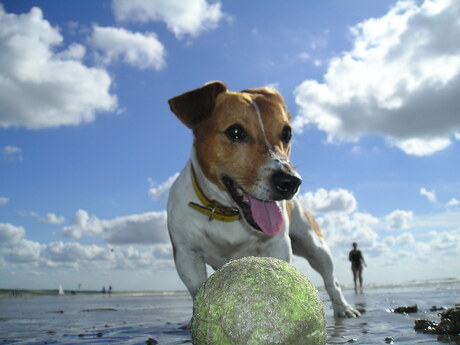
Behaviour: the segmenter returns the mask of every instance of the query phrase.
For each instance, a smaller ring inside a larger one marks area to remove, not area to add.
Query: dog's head
[[[211,82],[200,88],[184,93],[169,100],[171,110],[185,125],[193,130],[197,157],[202,170],[206,177],[223,191],[228,192],[241,211],[246,221],[254,228],[272,236],[280,233],[282,225],[282,215],[276,201],[291,199],[296,193],[302,181],[289,160],[291,146],[292,130],[290,124],[290,117],[283,98],[277,91],[268,88],[250,89],[239,92],[230,92],[222,82]]]

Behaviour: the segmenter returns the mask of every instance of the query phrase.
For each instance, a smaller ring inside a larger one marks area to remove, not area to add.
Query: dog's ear
[[[200,88],[192,90],[172,98],[168,101],[171,110],[188,128],[195,129],[201,121],[211,115],[214,108],[217,95],[227,90],[226,85],[219,81],[211,82]]]

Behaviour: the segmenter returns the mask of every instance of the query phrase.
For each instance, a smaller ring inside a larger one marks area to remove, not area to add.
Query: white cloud
[[[174,266],[172,257],[172,249],[170,244],[158,244],[153,246],[152,250],[147,251],[143,251],[133,247],[129,246],[120,251],[118,249],[115,255],[115,267],[118,269],[145,269],[150,272],[152,269],[159,270],[165,269],[173,270]]]
[[[413,245],[417,242],[416,241],[414,237],[411,233],[406,232],[396,236],[390,236],[385,238],[384,243],[384,244],[390,248],[394,248],[396,246],[408,246]]]
[[[351,242],[359,242],[360,245],[371,246],[377,241],[379,237],[375,229],[379,225],[379,220],[375,217],[369,214],[356,212],[351,215],[328,215],[323,218],[318,218],[317,220],[320,227],[325,233],[327,241],[330,246],[343,246],[345,242],[351,246]]]
[[[84,210],[78,210],[74,218],[72,225],[64,227],[63,230],[64,235],[69,239],[78,240],[86,236],[101,238],[108,243],[113,244],[144,244],[165,243],[169,242],[166,220],[166,211],[158,212],[152,212],[115,218],[110,220],[100,220],[95,216],[91,216]]]
[[[6,146],[2,149],[2,153],[6,155],[11,155],[15,154],[23,152],[22,151],[22,149],[16,146]]]
[[[434,190],[433,191],[429,191],[426,189],[422,187],[419,192],[420,194],[420,195],[424,196],[432,203],[436,203],[437,201],[437,199],[436,194]]]
[[[458,199],[454,198],[452,198],[447,204],[446,206],[449,207],[454,207],[460,205],[460,201]]]
[[[329,30],[324,30],[322,33],[313,35],[311,38],[310,44],[310,48],[313,50],[318,50],[323,49],[328,46],[328,42]]]
[[[336,266],[336,273],[340,282],[345,285],[353,286],[348,258],[352,242],[357,242],[364,255],[368,267],[364,273],[366,282],[381,283],[385,284],[419,279],[439,279],[458,275],[458,254],[460,250],[460,229],[458,224],[459,214],[452,212],[419,217],[414,215],[411,227],[405,232],[390,236],[388,231],[381,231],[385,228],[386,218],[380,219],[370,214],[355,212],[349,215],[327,215],[317,219],[333,255]],[[293,264],[311,277],[312,272],[306,267],[305,262],[295,258]],[[313,276],[313,280],[318,284],[322,284],[321,280]]]
[[[101,272],[108,269],[135,270],[144,269],[149,271],[156,270],[173,269],[172,247],[169,242],[159,241],[162,243],[146,243],[142,246],[124,245],[118,245],[114,247],[109,245],[83,244],[76,242],[65,242],[61,241],[46,243],[32,241],[25,238],[26,232],[24,228],[8,224],[0,223],[0,261],[3,266],[7,265],[11,268],[27,268],[30,272],[31,268],[44,269],[49,268],[54,269],[59,268],[79,270],[84,268]],[[129,231],[133,229],[126,226],[125,230]],[[130,216],[124,218],[129,219]]]
[[[115,61],[120,60],[134,67],[141,69],[150,69],[161,70],[165,65],[165,58],[166,52],[164,47],[154,33],[148,33],[142,34],[138,32],[131,32],[122,28],[106,27],[101,27],[96,25],[93,29],[93,33],[90,41],[94,47],[103,52],[99,59],[105,64],[109,64]]]
[[[170,269],[173,267],[171,247],[163,244],[152,246],[152,248],[141,250],[132,246],[112,248],[105,246],[93,245],[85,245],[75,242],[63,242],[61,241],[44,244],[37,242],[23,239],[16,243],[13,243],[6,247],[0,247],[0,257],[13,267],[20,267],[49,268],[53,269],[60,268],[70,268],[76,270],[84,268],[99,271],[105,271],[112,268],[125,270],[128,269],[140,270],[138,269],[157,270],[166,267]]]
[[[459,216],[458,212],[452,212],[423,216],[417,216],[410,211],[395,210],[381,219],[371,214],[359,212],[356,207],[357,202],[353,196],[355,207],[348,208],[349,214],[346,207],[334,207],[335,210],[341,209],[345,212],[329,212],[317,217],[317,221],[333,254],[339,279],[343,284],[350,280],[348,254],[352,242],[357,242],[363,252],[370,270],[366,270],[366,280],[386,283],[394,281],[407,281],[413,279],[439,278],[452,276],[456,272],[453,266],[458,260],[460,228],[458,222]],[[331,200],[342,200],[336,195],[354,195],[348,191],[336,194],[334,199],[332,191],[323,190],[319,193],[310,193],[307,198],[300,196],[306,207],[317,207],[314,205],[328,205]],[[305,269],[305,263],[295,259],[294,264],[300,269]],[[395,230],[407,230],[394,236],[384,229]],[[435,193],[423,189],[426,194],[435,197]],[[437,256],[433,257],[433,248],[437,248]],[[420,262],[426,263],[421,270]],[[320,203],[324,199],[327,203]]]
[[[220,2],[210,4],[205,0],[113,0],[113,7],[116,18],[121,21],[134,21],[138,22],[161,21],[165,22],[169,30],[171,31],[179,38],[189,35],[195,37],[204,31],[215,28],[224,15],[222,11]]]
[[[38,219],[41,223],[57,225],[64,223],[65,219],[65,217],[61,216],[57,216],[56,214],[52,213],[48,213],[46,216]]]
[[[425,139],[411,138],[413,139],[401,140],[389,140],[390,144],[396,146],[402,150],[406,153],[410,155],[419,156],[424,156],[433,154],[446,148],[451,144],[450,138],[437,138]]]
[[[412,225],[414,229],[426,231],[439,230],[452,230],[459,229],[459,224],[458,220],[460,219],[460,212],[449,211],[444,213],[425,215],[419,215],[414,217]]]
[[[4,197],[0,197],[0,206],[4,206],[8,204],[9,200],[8,198]]]
[[[385,218],[388,230],[402,230],[409,229],[411,226],[413,218],[413,212],[409,211],[397,210],[395,210],[387,216]]]
[[[179,175],[179,173],[175,173],[175,174],[171,176],[163,183],[159,185],[156,185],[150,178],[149,181],[150,187],[149,191],[149,195],[151,196],[153,200],[158,200],[163,196],[168,193],[172,185]]]
[[[30,241],[25,239],[21,239],[18,243],[12,243],[10,246],[0,249],[0,255],[2,255],[6,261],[18,264],[30,264],[35,267],[39,266],[43,263],[40,259],[41,252],[45,245],[39,243],[34,241]]]
[[[19,242],[24,236],[25,235],[25,231],[23,227],[14,226],[14,225],[7,223],[0,223],[0,245],[9,245],[13,243]]]
[[[357,141],[362,135],[375,134],[384,136],[390,144],[411,155],[429,155],[444,149],[451,143],[451,136],[459,130],[460,126],[458,89],[460,85],[460,2],[453,0],[426,0],[418,6],[415,1],[399,1],[384,17],[368,19],[352,28],[353,49],[331,60],[323,84],[313,80],[305,80],[295,91],[296,101],[301,110],[294,122],[295,128],[300,131],[308,124],[315,124],[320,129],[327,132],[329,140],[344,140]]]
[[[460,233],[458,220],[460,216],[459,212],[450,212],[430,215],[416,216],[410,211],[395,210],[381,219],[369,214],[357,212],[335,215],[331,213],[316,219],[325,235],[326,240],[334,251],[343,251],[344,246],[350,247],[354,240],[376,259],[386,262],[389,256],[392,260],[400,255],[422,260],[431,251],[430,243],[439,242],[441,234],[450,234],[448,236],[455,236]],[[401,233],[396,236],[388,235],[389,231],[380,231],[384,229],[408,231]]]
[[[442,231],[434,231],[430,234],[433,238],[430,249],[432,254],[434,252],[437,253],[441,253],[447,257],[451,255],[458,257],[458,253],[460,253],[460,229],[457,230],[440,232]]]
[[[5,146],[1,151],[2,156],[3,155],[6,160],[11,161],[21,161],[23,160],[22,153],[21,155],[22,150],[20,147],[7,145],[9,146]],[[0,115],[0,120],[1,122],[1,113]],[[0,127],[1,127],[1,123],[0,122]]]
[[[85,57],[86,51],[85,47],[80,44],[73,43],[66,49],[68,50],[61,51],[56,53],[56,57],[63,60],[73,60],[80,61]]]
[[[34,7],[27,13],[18,15],[5,13],[4,8],[0,6],[0,78],[0,128],[5,128],[17,126],[33,129],[51,128],[67,125],[76,125],[94,121],[97,112],[104,112],[116,110],[117,100],[115,96],[110,94],[111,78],[105,70],[85,66],[82,62],[85,52],[85,47],[77,44],[70,45],[67,49],[57,52],[57,47],[63,45],[63,39],[57,28],[53,28],[48,21],[44,19],[40,8]]]
[[[315,214],[349,214],[356,210],[357,202],[352,193],[343,189],[336,189],[328,191],[321,188],[314,193],[308,192],[300,196],[299,197],[301,201],[306,207],[308,209]]]
[[[54,242],[44,246],[41,254],[42,258],[49,260],[56,263],[65,262],[74,263],[80,261],[89,261],[106,260],[110,259],[110,251],[106,248],[95,245],[84,245],[73,242]]]
[[[297,58],[302,61],[304,62],[307,61],[311,59],[311,55],[306,52],[301,52],[303,53],[298,54]]]

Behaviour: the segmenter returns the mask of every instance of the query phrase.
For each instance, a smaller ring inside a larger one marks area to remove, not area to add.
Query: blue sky
[[[212,80],[222,80],[233,90],[264,86],[276,87],[284,96],[296,128],[291,158],[304,180],[299,197],[316,216],[334,255],[339,280],[344,284],[352,283],[347,256],[352,241],[358,241],[369,266],[365,273],[366,282],[393,283],[410,280],[460,277],[460,162],[460,4],[454,0],[420,1],[269,1],[158,1],[66,1],[2,1],[0,12],[0,288],[56,288],[61,282],[66,289],[84,288],[95,289],[111,284],[117,289],[140,290],[184,289],[175,271],[166,226],[165,208],[169,186],[186,162],[191,151],[192,135],[169,111],[167,99]],[[303,260],[295,259],[293,263],[320,286],[320,278]]]

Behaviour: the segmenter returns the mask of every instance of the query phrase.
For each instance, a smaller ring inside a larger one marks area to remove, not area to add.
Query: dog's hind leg
[[[324,285],[333,305],[334,312],[334,316],[339,317],[356,317],[361,314],[348,304],[342,293],[338,282],[335,277],[333,260],[330,252],[322,235],[318,226],[311,215],[305,210],[297,199],[293,199],[293,207],[291,215],[291,224],[289,232],[294,255],[300,256],[306,258],[310,264],[322,277],[324,281]]]

